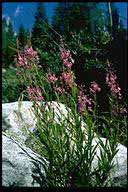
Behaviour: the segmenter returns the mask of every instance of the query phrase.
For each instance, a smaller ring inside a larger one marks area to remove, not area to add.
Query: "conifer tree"
[[[66,10],[65,5],[65,3],[58,3],[58,5],[55,9],[55,10],[52,20],[52,25],[55,30],[61,34],[63,34],[64,30],[64,23]]]
[[[19,28],[18,39],[19,39],[20,47],[22,47],[23,48],[27,43],[28,34],[23,25],[22,23]]]
[[[12,65],[14,58],[15,50],[14,52],[15,44],[15,39],[14,35],[13,28],[11,20],[7,21],[7,19],[5,18],[3,18],[2,23],[2,63],[3,67],[10,67],[8,66]]]
[[[37,48],[42,49],[43,45],[44,42],[42,41],[44,36],[47,34],[45,34],[46,30],[46,23],[44,22],[48,22],[45,11],[45,9],[42,3],[38,3],[37,8],[37,10],[35,16],[35,21],[32,31],[32,43],[34,48]]]
[[[36,50],[37,50],[39,57],[40,58],[39,63],[42,67],[44,71],[47,71],[50,65],[54,63],[52,62],[56,60],[52,57],[50,51],[51,53],[53,49],[53,45],[52,40],[53,42],[52,33],[53,32],[50,28],[48,24],[48,20],[46,16],[45,9],[43,3],[38,3],[37,10],[35,14],[35,21],[34,25],[32,29],[32,36],[31,40],[33,48]]]
[[[91,23],[92,19],[91,14],[91,10],[96,7],[96,3],[70,3],[66,2],[64,3],[58,3],[58,5],[55,10],[55,13],[52,20],[52,25],[56,30],[62,34],[66,34],[70,32],[70,31],[75,32],[80,32],[80,30],[82,30],[86,31],[86,33],[90,34],[91,31],[92,33],[92,27]]]

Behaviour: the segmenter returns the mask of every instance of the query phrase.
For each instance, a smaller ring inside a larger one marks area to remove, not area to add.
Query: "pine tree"
[[[32,43],[34,48],[37,48],[42,49],[43,45],[42,39],[43,41],[43,36],[47,34],[45,34],[46,30],[46,24],[48,21],[45,13],[45,9],[42,3],[38,3],[37,10],[35,16],[35,21],[32,31]]]
[[[108,29],[111,35],[114,37],[116,36],[119,30],[119,28],[123,30],[123,27],[121,27],[119,17],[119,13],[117,8],[114,3],[109,3],[108,6],[108,18],[109,16],[108,21],[109,19],[108,25]]]
[[[52,34],[53,32],[48,25],[48,20],[46,16],[45,9],[45,8],[42,3],[38,3],[37,10],[35,16],[35,22],[32,31],[32,36],[31,40],[33,48],[36,50],[37,50],[40,60],[39,63],[46,72],[53,61],[56,60],[52,57],[50,52],[51,52],[53,51],[50,51],[54,49],[53,42]]]
[[[71,32],[69,31],[76,32],[80,32],[80,30],[84,30],[85,32],[89,34],[93,32],[92,31],[94,27],[92,27],[92,23],[91,10],[95,8],[96,6],[97,8],[96,3],[70,3],[67,2],[63,3],[58,3],[58,5],[55,10],[55,13],[52,20],[52,24],[53,28],[62,34],[66,34]]]
[[[112,8],[112,21],[113,19],[112,33],[113,37],[117,35],[119,31],[119,25],[120,27],[119,18],[119,13],[116,7],[113,5]]]
[[[88,3],[75,3],[71,4],[71,6],[69,7],[68,16],[70,18],[69,21],[69,30],[79,32],[81,30],[91,31],[90,30],[89,15],[90,11],[88,5]]]
[[[8,27],[8,36],[13,37],[14,35],[13,27],[11,22],[9,22]]]
[[[65,3],[58,3],[58,5],[55,9],[55,10],[52,20],[52,25],[53,27],[58,33],[63,34],[64,30],[64,22],[65,18],[66,8]]]
[[[2,59],[2,63],[3,67],[10,67],[8,66],[12,65],[14,58],[15,50],[14,52],[15,44],[15,40],[14,36],[13,27],[11,22],[10,19],[8,23],[6,18],[5,17],[2,21],[2,53],[3,51],[2,56],[3,56]]]
[[[6,18],[3,18],[2,23],[2,49],[4,50],[7,45],[7,40],[6,36],[7,32],[7,27]]]
[[[19,38],[20,47],[22,47],[22,48],[27,44],[28,34],[28,33],[25,29],[22,23],[20,27],[19,27],[18,40]]]

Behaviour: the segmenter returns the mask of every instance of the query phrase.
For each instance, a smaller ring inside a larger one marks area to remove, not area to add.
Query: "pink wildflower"
[[[106,75],[106,82],[112,93],[116,98],[120,100],[122,98],[121,91],[120,93],[121,89],[116,81],[117,77],[112,71],[108,71],[108,73]]]
[[[28,87],[27,90],[30,101],[40,101],[44,99],[43,95],[42,97],[41,89],[38,87]]]
[[[74,83],[73,77],[73,73],[71,72],[62,72],[61,77],[61,78],[66,84],[67,85],[71,87]]]
[[[62,60],[67,59],[70,55],[70,50],[67,50],[60,48],[60,56]]]
[[[65,89],[59,86],[55,86],[54,88],[55,89],[53,90],[59,94],[65,93]]]
[[[32,60],[37,63],[38,63],[39,59],[37,55],[37,52],[32,49],[32,47],[29,48],[27,45],[24,50],[19,54],[18,55],[17,59],[16,57],[15,60],[17,67],[22,67],[28,69],[30,68],[30,65],[28,61],[31,60]]]
[[[64,66],[68,67],[66,68],[71,68],[72,66],[72,62],[71,62],[66,59],[63,60]]]
[[[34,48],[30,47],[30,49],[27,45],[24,50],[24,53],[27,58],[32,59],[37,57],[37,52],[32,49]]]
[[[113,72],[110,72],[106,74],[106,81],[109,86],[111,86],[111,84],[115,84],[117,77],[114,73],[113,75]]]
[[[51,83],[53,83],[57,81],[57,79],[55,75],[56,74],[53,74],[49,72],[47,76],[48,81]]]
[[[74,63],[74,61],[71,56],[70,51],[71,50],[67,50],[60,48],[60,56],[63,61],[64,66],[68,68],[71,68]]]
[[[92,111],[92,99],[90,98],[86,95],[85,95],[83,91],[79,91],[78,100],[78,110],[80,114],[84,114],[82,113],[84,112],[86,108],[90,111]]]
[[[20,67],[22,67],[26,65],[27,63],[27,61],[23,54],[22,54],[17,57],[19,58],[15,58],[16,65]]]
[[[100,92],[101,90],[101,89],[98,84],[94,81],[92,82],[91,83],[90,92],[93,92],[91,93],[96,94],[96,92]]]

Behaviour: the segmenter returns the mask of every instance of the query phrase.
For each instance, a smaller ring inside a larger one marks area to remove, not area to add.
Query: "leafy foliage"
[[[3,73],[2,78],[2,102],[4,103],[9,102],[13,102],[17,100],[18,100],[19,97],[21,92],[22,92],[24,87],[23,83],[20,82],[18,78],[17,80],[16,72],[15,68],[9,68]]]

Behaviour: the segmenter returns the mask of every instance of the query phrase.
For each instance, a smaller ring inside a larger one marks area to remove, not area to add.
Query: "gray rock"
[[[35,170],[35,167],[33,163],[31,161],[33,157],[36,160],[40,161],[39,159],[39,155],[38,155],[28,148],[25,147],[20,145],[16,142],[5,135],[3,135],[2,138],[2,186],[15,186],[22,187],[20,186],[34,187],[38,187],[39,185],[38,183],[33,181],[32,173],[33,174]],[[44,174],[43,168],[42,171]]]
[[[2,68],[2,73],[5,73],[7,70],[4,68]]]
[[[19,102],[8,103],[2,104],[2,119],[3,123],[2,126],[2,130],[11,135],[18,141],[20,141],[20,143],[25,143],[25,142],[29,135],[29,131],[33,132],[33,131],[35,127],[36,121],[35,122],[35,117],[32,111],[32,102],[24,101],[20,107],[18,103]]]
[[[19,107],[19,102],[8,103],[2,104],[2,114],[3,112],[2,119],[3,123],[2,128],[2,130],[9,134],[18,141],[24,143],[28,139],[29,135],[30,132],[34,132],[36,129],[36,120],[35,116],[33,112],[32,102],[27,101],[23,101]],[[66,119],[67,117],[68,119],[68,110],[70,110],[71,109],[67,109],[64,104],[59,103],[52,101],[53,102],[48,102],[45,108],[48,112],[49,108],[48,107],[50,104],[50,109],[54,110],[55,114],[54,120],[56,123],[60,123]],[[40,104],[39,102],[38,104]]]
[[[2,107],[4,122],[3,120],[4,131],[17,141],[25,146],[25,142],[29,137],[29,132],[24,131],[23,127],[26,127],[26,124],[28,130],[33,132],[36,127],[36,119],[32,111],[32,102],[24,101],[23,101],[21,106],[19,110],[18,106],[18,102],[3,104]],[[116,185],[121,185],[122,183],[126,183],[127,177],[127,149],[124,145],[118,144],[118,151],[113,160],[115,167],[113,171],[111,172],[111,176]],[[11,169],[13,170],[10,163],[7,163],[7,161],[12,163],[12,159],[15,159],[15,163],[19,161],[17,155],[19,149],[20,148],[16,147],[17,152],[15,154],[15,145],[14,143],[8,144],[10,142],[7,138],[2,141],[4,142],[3,149],[4,156],[6,156],[6,160],[3,165],[3,179],[4,185],[8,185],[6,181],[8,178]],[[54,118],[55,122],[60,123],[65,120],[69,116],[70,112],[70,109],[66,108],[63,104],[55,102],[47,103],[50,104],[50,109],[53,109],[55,112],[55,116]],[[98,162],[98,156],[100,156],[100,151],[101,147],[98,139],[95,134],[95,138],[93,140],[93,146],[95,147],[98,141],[98,146],[96,151],[96,155],[93,161],[93,167],[96,167]],[[19,178],[17,175],[17,182],[23,179],[21,178],[24,172],[23,168],[21,173],[19,170]],[[13,171],[10,180],[11,178],[11,184],[16,181],[15,180],[15,173],[13,176]],[[31,171],[30,167],[29,170],[28,174],[29,184],[32,182],[30,175]],[[82,130],[86,132],[86,124],[82,122]],[[105,145],[106,139],[106,138],[101,138],[101,139]],[[24,158],[22,155],[21,161],[25,162],[24,161]],[[45,110],[49,110],[48,105],[47,105]],[[70,119],[71,122],[73,122],[73,119]],[[26,160],[28,163],[29,165],[29,160]],[[9,148],[10,150],[7,149]],[[8,168],[9,165],[9,170]]]

